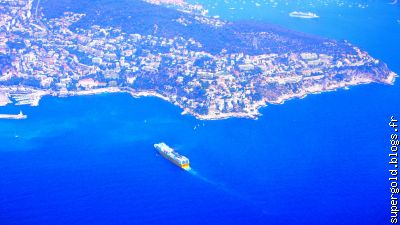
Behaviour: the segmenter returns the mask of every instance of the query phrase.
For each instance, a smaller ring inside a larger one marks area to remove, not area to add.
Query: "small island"
[[[126,92],[135,97],[156,96],[182,108],[184,114],[190,114],[199,119],[210,120],[234,117],[255,118],[259,116],[259,108],[271,104],[280,104],[291,98],[302,98],[309,94],[325,92],[356,85],[373,83],[393,84],[397,75],[388,68],[386,64],[346,41],[337,41],[293,31],[274,25],[252,21],[244,22],[232,22],[208,15],[208,11],[200,5],[193,5],[182,1],[164,0],[121,0],[116,2],[103,0],[88,3],[76,0],[46,0],[38,1],[28,0],[12,1],[0,0],[0,31],[0,106],[11,104],[37,106],[42,96],[50,95],[59,97]],[[313,17],[317,15],[304,15]]]

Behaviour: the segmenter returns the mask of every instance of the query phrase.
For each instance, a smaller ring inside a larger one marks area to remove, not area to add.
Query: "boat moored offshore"
[[[319,18],[319,16],[317,14],[309,12],[301,12],[295,11],[290,13],[289,12],[289,16],[294,17],[306,19],[312,19]]]
[[[11,119],[18,120],[27,119],[27,115],[24,115],[21,110],[19,114],[0,114],[0,119]]]

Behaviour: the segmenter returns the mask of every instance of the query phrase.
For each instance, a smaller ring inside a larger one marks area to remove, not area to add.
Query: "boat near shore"
[[[18,120],[27,119],[27,115],[24,115],[21,110],[19,114],[0,114],[0,119],[11,119]]]

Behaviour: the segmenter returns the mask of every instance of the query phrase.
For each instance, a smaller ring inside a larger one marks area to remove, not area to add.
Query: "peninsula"
[[[258,118],[259,108],[271,104],[278,104],[292,98],[301,98],[309,94],[324,92],[356,85],[371,83],[393,84],[397,75],[388,68],[386,64],[346,41],[337,41],[293,31],[269,24],[251,21],[247,22],[232,22],[208,15],[208,11],[200,5],[193,5],[181,0],[127,0],[109,1],[105,0],[91,1],[67,0],[0,0],[0,107],[11,103],[36,106],[44,95],[63,97],[76,95],[127,92],[135,96],[156,96],[182,108],[183,112],[207,120],[233,117]]]

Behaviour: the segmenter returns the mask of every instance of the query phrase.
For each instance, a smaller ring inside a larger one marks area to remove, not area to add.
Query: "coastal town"
[[[282,32],[251,30],[231,33],[243,38],[251,51],[242,50],[238,47],[222,48],[217,52],[209,50],[206,43],[194,37],[164,35],[159,25],[155,24],[150,28],[151,32],[137,33],[130,33],[118,26],[104,26],[100,24],[91,24],[85,27],[75,25],[88,16],[85,13],[66,11],[59,17],[48,17],[41,11],[42,7],[33,4],[33,0],[0,0],[0,107],[9,104],[37,106],[42,96],[49,95],[61,97],[92,94],[128,92],[134,97],[145,96],[157,96],[182,108],[183,112],[201,119],[218,119],[234,117],[256,118],[259,114],[258,109],[268,104],[278,104],[292,98],[301,98],[309,94],[323,92],[360,84],[375,82],[392,84],[397,75],[388,69],[386,65],[348,42],[339,42],[327,40],[319,41],[317,45],[311,44],[306,48],[293,49],[279,43],[293,43]],[[176,26],[186,27],[198,24],[216,32],[234,25],[218,18],[209,16],[201,6],[191,5],[182,1],[148,1],[144,2],[154,7],[177,7],[179,12],[172,22]],[[267,47],[264,40],[274,40],[278,43],[271,47]]]

